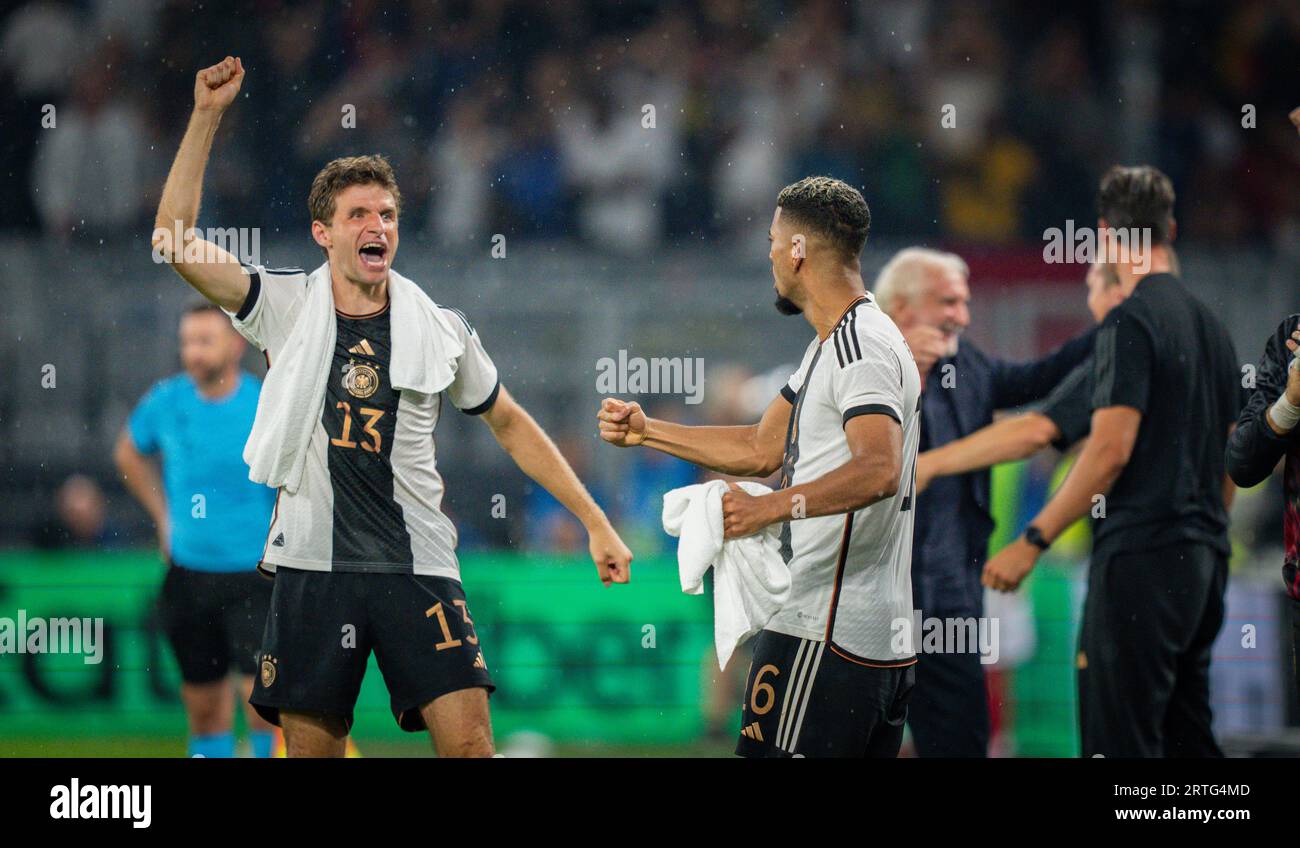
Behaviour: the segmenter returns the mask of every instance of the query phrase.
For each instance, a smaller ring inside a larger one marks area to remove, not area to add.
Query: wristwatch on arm
[[[1024,530],[1023,537],[1027,542],[1045,552],[1050,547],[1051,543],[1044,538],[1041,529],[1031,524]]]

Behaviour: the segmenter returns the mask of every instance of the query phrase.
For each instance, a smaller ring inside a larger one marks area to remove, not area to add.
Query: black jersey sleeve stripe
[[[474,329],[462,311],[454,307],[444,307],[451,311],[457,315],[465,326],[468,331],[472,334],[474,333]]]
[[[501,386],[499,379],[486,400],[482,403],[469,409],[462,410],[465,414],[477,416],[489,410],[495,403],[498,397]]]
[[[797,398],[796,392],[792,390],[788,384],[782,386],[780,393],[780,395],[793,405],[796,402]]]
[[[267,274],[282,275],[298,275],[305,274],[305,270],[298,268],[265,268],[263,269]]]
[[[842,424],[846,424],[851,419],[860,415],[873,414],[881,414],[886,415],[893,419],[901,425],[901,421],[897,413],[889,406],[882,404],[866,404],[852,407],[843,414]]]
[[[837,346],[837,354],[841,368],[845,367],[862,359],[862,353],[856,330],[856,309],[851,309],[838,324],[835,330]]]
[[[249,277],[249,288],[244,301],[235,315],[236,319],[242,321],[246,319],[254,307],[260,294],[261,284],[259,273],[253,265],[242,264]]]
[[[852,335],[851,327],[847,319],[841,329],[841,335],[845,352],[845,366],[854,363],[859,358],[855,355],[851,341]]]

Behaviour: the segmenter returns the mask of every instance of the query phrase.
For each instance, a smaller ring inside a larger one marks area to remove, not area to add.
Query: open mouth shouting
[[[359,249],[358,253],[360,264],[365,270],[374,271],[383,271],[386,267],[389,249],[387,244],[382,241],[370,240],[363,243]]]

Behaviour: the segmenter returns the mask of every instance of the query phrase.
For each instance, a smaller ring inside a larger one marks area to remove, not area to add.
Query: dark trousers
[[[990,723],[985,673],[977,652],[959,653],[920,653],[916,667],[916,684],[911,697],[908,720],[918,757],[986,757],[990,733]]]
[[[1209,691],[1209,668],[1213,644],[1223,622],[1227,572],[1227,559],[1208,545],[1187,543],[1144,552],[1095,557],[1090,570],[1077,660],[1082,753],[1083,757],[1222,757],[1222,752],[1213,736]]]

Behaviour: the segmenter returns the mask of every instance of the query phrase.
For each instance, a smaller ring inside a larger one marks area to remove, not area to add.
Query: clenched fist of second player
[[[724,539],[728,540],[750,536],[783,518],[780,512],[773,514],[773,507],[778,506],[777,498],[766,495],[759,497],[751,495],[735,483],[729,483],[729,491],[724,494],[722,500]]]
[[[605,441],[620,447],[629,447],[641,444],[645,440],[647,419],[639,404],[635,402],[627,402],[612,398],[607,398],[602,401],[601,409],[598,413],[600,437]]]

